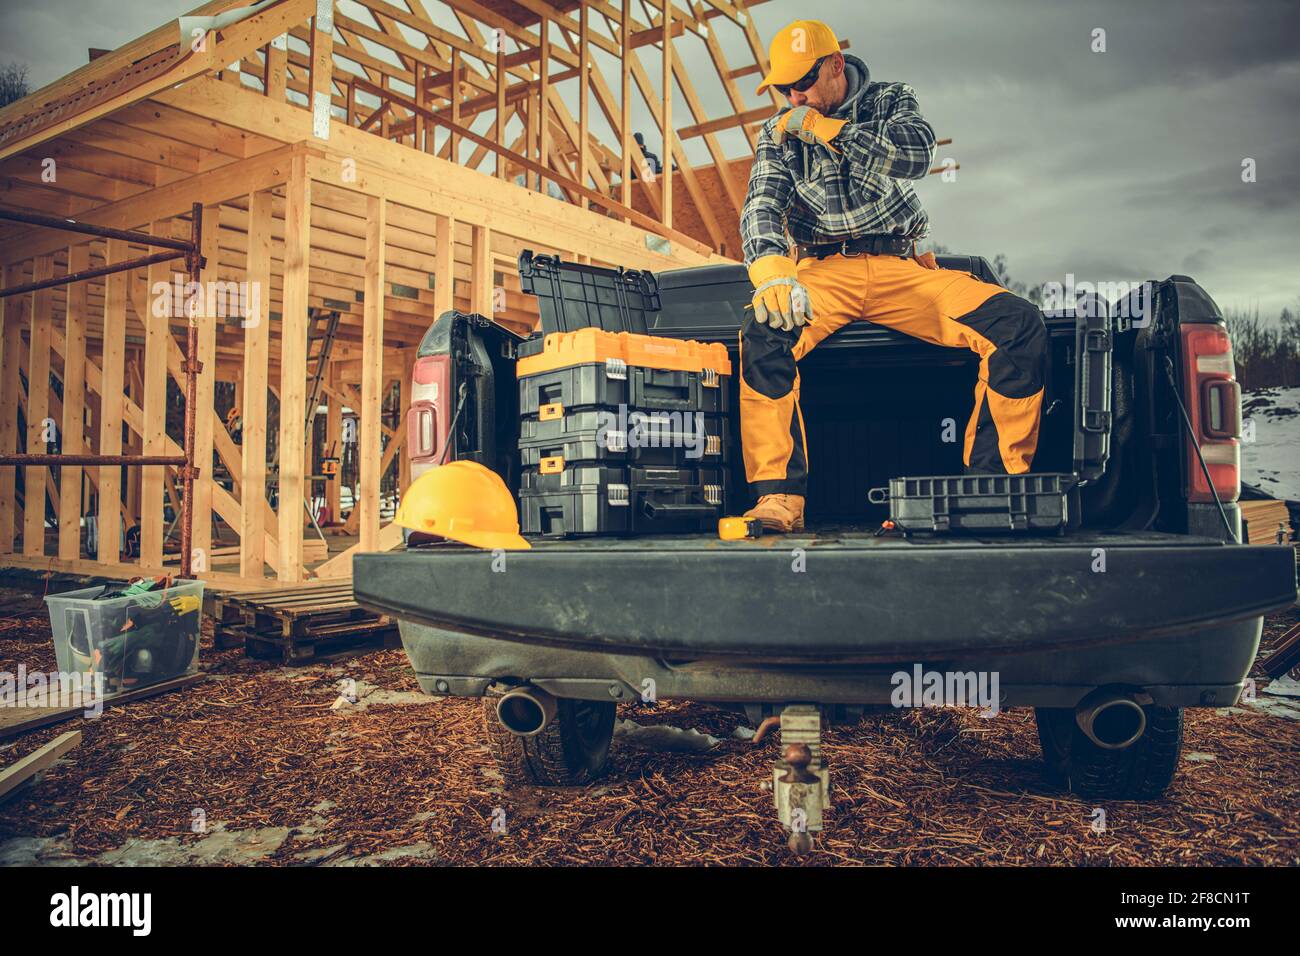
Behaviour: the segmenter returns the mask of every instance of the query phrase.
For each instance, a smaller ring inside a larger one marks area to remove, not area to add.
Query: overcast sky
[[[962,164],[955,183],[931,176],[917,187],[930,213],[933,239],[957,252],[1007,256],[1012,277],[1023,282],[1065,281],[1067,271],[1086,281],[1141,280],[1185,272],[1200,281],[1224,309],[1258,307],[1267,318],[1300,299],[1300,27],[1298,0],[1071,0],[914,0],[901,4],[866,3],[861,0],[771,1],[753,10],[765,40],[797,14],[825,19],[869,65],[874,79],[908,81],[939,135],[955,141],[939,153]],[[198,5],[199,0],[0,0],[0,61],[28,63],[34,89],[85,63],[87,47],[115,47]],[[678,45],[711,117],[729,113],[702,45],[695,41]],[[734,64],[743,62],[744,42],[719,19],[715,28]],[[692,121],[680,95],[673,106],[679,126]],[[658,77],[657,54],[643,47],[648,73]],[[1244,159],[1254,159],[1256,182],[1242,182]],[[1097,29],[1105,30],[1105,52],[1092,52]],[[754,77],[739,81],[752,107]],[[738,154],[734,139],[724,141],[730,155]]]

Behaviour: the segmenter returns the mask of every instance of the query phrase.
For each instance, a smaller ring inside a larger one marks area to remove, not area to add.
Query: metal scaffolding
[[[195,321],[201,298],[198,293],[200,271],[205,264],[201,248],[202,204],[194,203],[191,208],[191,239],[187,241],[26,212],[0,210],[0,219],[171,250],[0,290],[0,299],[183,258],[189,278],[186,290],[187,343],[183,366],[186,397],[182,456],[22,454],[0,456],[0,466],[175,466],[181,479],[181,541],[180,572],[183,579],[192,575],[193,482],[199,471],[193,463],[194,452],[197,376],[202,367],[197,358],[197,326]]]

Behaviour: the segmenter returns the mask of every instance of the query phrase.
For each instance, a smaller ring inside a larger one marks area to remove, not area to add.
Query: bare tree
[[[13,62],[0,67],[0,107],[7,105],[26,96],[30,92],[27,81],[28,67],[24,64]]]

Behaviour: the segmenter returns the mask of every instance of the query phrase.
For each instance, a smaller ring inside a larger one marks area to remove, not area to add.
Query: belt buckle
[[[860,257],[866,253],[864,250],[854,253],[850,253],[848,250],[849,244],[854,240],[846,240],[840,244],[840,253],[843,257],[850,258]]]

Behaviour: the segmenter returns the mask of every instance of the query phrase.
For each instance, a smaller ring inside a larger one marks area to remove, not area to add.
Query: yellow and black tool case
[[[519,344],[517,366],[521,416],[563,415],[572,409],[600,407],[724,414],[729,410],[730,363],[725,345],[587,328],[537,336]]]
[[[547,466],[525,469],[520,487],[521,529],[524,534],[554,537],[649,533],[685,533],[712,530],[725,511],[727,472],[720,468],[648,468],[593,464],[562,467]]]
[[[538,467],[543,461],[622,463],[650,466],[719,466],[728,461],[725,419],[721,416],[690,412],[643,411],[623,409],[583,409],[549,417],[526,417],[521,420],[519,441],[520,461],[524,467]]]

